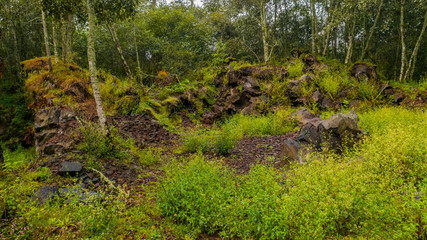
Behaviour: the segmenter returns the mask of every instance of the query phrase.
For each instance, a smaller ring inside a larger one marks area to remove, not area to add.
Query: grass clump
[[[12,151],[12,150],[3,147],[4,151],[3,153],[4,159],[4,166],[5,171],[11,172],[17,170],[21,170],[29,166],[34,160],[36,155],[35,153],[35,149],[34,147],[26,149],[24,148],[20,145],[18,145],[17,149]]]
[[[189,152],[193,153],[198,151],[205,152],[212,150],[222,155],[228,154],[238,141],[242,138],[246,136],[280,135],[295,130],[297,124],[294,120],[289,120],[288,117],[291,112],[289,109],[281,109],[275,113],[261,116],[248,116],[240,114],[235,115],[221,123],[219,127],[215,127],[209,130],[205,129],[200,129],[187,134],[184,139],[184,149]]]
[[[333,100],[335,98],[339,91],[349,84],[348,78],[345,72],[343,71],[334,71],[330,70],[322,73],[320,73],[318,77],[314,79],[316,83],[322,91],[322,92],[326,93],[328,97],[329,97]]]
[[[303,70],[305,65],[301,59],[295,59],[294,61],[290,62],[290,63],[287,70],[288,70],[289,76],[291,78],[295,78],[299,77],[303,75]]]

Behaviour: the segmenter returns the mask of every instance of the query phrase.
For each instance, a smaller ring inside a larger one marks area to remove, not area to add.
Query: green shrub
[[[234,190],[234,184],[233,177],[230,171],[218,164],[205,161],[202,156],[197,156],[184,165],[174,162],[166,167],[165,178],[159,185],[158,199],[157,203],[162,215],[170,217],[176,221],[189,225],[199,233],[204,232],[213,233],[223,228],[224,224],[224,219],[230,212],[230,204],[233,198]]]
[[[360,114],[360,126],[368,133],[367,137],[344,155],[338,155],[331,153],[309,153],[301,157],[307,161],[305,164],[294,163],[283,179],[280,172],[270,167],[257,165],[252,168],[249,174],[241,176],[231,176],[229,171],[214,163],[205,162],[201,157],[187,164],[171,166],[161,186],[165,186],[160,196],[164,216],[172,216],[182,211],[186,213],[179,221],[200,232],[218,231],[225,238],[264,239],[335,239],[362,238],[385,239],[424,239],[427,235],[427,215],[425,211],[427,202],[422,200],[427,192],[427,126],[427,113],[422,110],[410,110],[399,108],[382,108]],[[229,129],[239,126],[228,121],[222,126]],[[205,223],[206,218],[210,223]]]
[[[281,211],[282,206],[285,199],[284,190],[282,186],[282,176],[279,171],[269,166],[261,165],[256,165],[251,168],[249,174],[242,176],[239,180],[240,184],[237,190],[236,199],[233,203],[233,210],[229,215],[230,219],[226,221],[227,225],[221,235],[227,237],[237,237],[245,239],[282,239],[288,236],[288,228],[285,216]]]
[[[140,164],[144,167],[146,167],[157,164],[157,163],[161,162],[162,158],[161,157],[161,149],[153,148],[154,147],[150,147],[137,151],[137,156],[138,154]]]
[[[4,151],[3,153],[4,157],[4,167],[6,171],[13,171],[18,169],[22,169],[29,166],[29,164],[33,162],[35,158],[35,149],[34,147],[26,149],[24,148],[20,145],[18,145],[17,149],[13,151],[3,147]]]
[[[99,162],[100,159],[114,159],[121,160],[126,162],[131,160],[131,156],[129,152],[129,147],[128,143],[118,133],[116,129],[112,127],[107,130],[109,131],[103,131],[98,124],[90,122],[84,125],[81,125],[80,129],[83,136],[83,141],[79,145],[80,151],[84,153],[88,163],[90,167],[98,168],[100,167]]]
[[[345,72],[341,71],[335,71],[329,70],[329,71],[321,73],[316,79],[315,77],[315,81],[321,90],[326,93],[328,97],[329,97],[333,100],[336,96],[338,92],[344,88],[344,87],[349,85],[348,77]]]
[[[237,143],[240,138],[236,135],[234,135],[232,131],[224,131],[220,133],[215,140],[214,145],[215,143],[215,151],[221,155],[227,155],[231,150]]]
[[[295,61],[291,62],[288,67],[289,77],[291,78],[295,78],[299,77],[303,75],[304,64],[301,59],[295,59]]]
[[[375,83],[372,83],[366,80],[361,80],[363,81],[356,81],[354,84],[358,92],[358,96],[362,99],[364,100],[368,100],[372,101],[376,99],[378,97],[380,89],[379,88]]]
[[[217,128],[214,128],[209,130],[207,129],[199,129],[195,131],[191,131],[187,134],[184,135],[184,150],[193,153],[201,151],[202,152],[208,152],[214,146],[213,144],[215,141],[220,132]]]

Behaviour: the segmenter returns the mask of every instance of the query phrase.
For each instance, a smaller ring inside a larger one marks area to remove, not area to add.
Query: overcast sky
[[[194,0],[194,4],[197,6],[201,6],[202,4],[202,0]],[[166,0],[167,3],[173,2],[175,0]]]

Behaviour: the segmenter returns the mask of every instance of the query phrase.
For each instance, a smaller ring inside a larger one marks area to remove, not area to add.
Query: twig
[[[86,168],[96,173],[100,176],[101,181],[107,183],[107,184],[111,189],[116,190],[119,194],[120,195],[127,197],[129,196],[129,193],[128,193],[124,190],[119,187],[114,186],[113,182],[106,177],[103,173],[93,168]]]

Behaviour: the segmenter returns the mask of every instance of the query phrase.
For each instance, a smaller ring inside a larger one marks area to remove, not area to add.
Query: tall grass
[[[246,136],[281,135],[295,130],[297,124],[293,120],[289,120],[288,117],[291,112],[289,109],[283,109],[272,114],[257,116],[250,116],[239,114],[234,115],[222,123],[219,128],[214,128],[210,130],[202,129],[191,132],[186,135],[184,141],[184,146],[187,151],[192,152],[198,152],[196,151],[206,152],[213,149],[217,152],[223,155],[227,154],[240,139]]]

